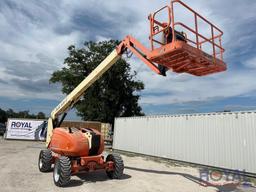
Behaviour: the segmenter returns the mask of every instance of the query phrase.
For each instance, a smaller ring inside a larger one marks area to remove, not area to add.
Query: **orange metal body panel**
[[[88,156],[89,154],[89,144],[88,140],[83,132],[83,129],[78,130],[71,133],[70,134],[69,128],[54,128],[53,133],[49,147],[53,152],[63,155],[73,157],[77,157]],[[101,154],[103,152],[104,148],[104,141],[102,136],[101,138],[101,142],[100,147],[97,154]],[[94,132],[100,135],[100,133],[96,130],[94,130]]]

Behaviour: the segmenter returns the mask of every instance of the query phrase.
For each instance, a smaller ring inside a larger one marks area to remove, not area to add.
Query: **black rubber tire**
[[[111,179],[120,179],[122,177],[124,168],[124,164],[122,158],[119,154],[109,154],[106,159],[106,162],[111,161],[115,162],[114,163],[114,170],[112,171],[106,171],[107,176]]]
[[[53,179],[56,186],[61,187],[67,186],[69,184],[71,176],[71,162],[69,158],[65,156],[61,156],[60,158],[56,160],[54,167],[53,175]]]
[[[38,167],[41,172],[48,172],[52,170],[51,168],[52,162],[52,154],[51,150],[47,149],[43,150],[41,150],[39,156],[38,163]]]

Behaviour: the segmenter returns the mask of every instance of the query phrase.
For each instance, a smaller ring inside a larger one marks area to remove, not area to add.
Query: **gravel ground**
[[[125,165],[125,170],[122,179],[118,180],[109,180],[104,171],[100,171],[91,173],[87,173],[72,177],[71,184],[65,188],[59,188],[54,185],[52,177],[52,173],[43,173],[39,172],[37,165],[39,151],[44,147],[44,143],[39,142],[25,141],[4,140],[0,137],[0,191],[3,192],[54,192],[62,191],[79,192],[95,192],[100,191],[109,192],[107,191],[116,192],[126,192],[162,191],[193,192],[234,191],[256,191],[256,189],[247,187],[245,188],[232,184],[224,184],[216,186],[200,181],[198,168],[176,166],[166,163],[153,161],[146,158],[134,156],[134,157],[122,155]]]

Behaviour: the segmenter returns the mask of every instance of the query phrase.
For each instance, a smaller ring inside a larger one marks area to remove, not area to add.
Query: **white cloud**
[[[101,35],[97,35],[99,36],[96,36],[96,42],[107,41],[111,40],[111,38],[102,36]]]
[[[1,51],[0,55],[1,79],[6,81],[8,84],[1,83],[0,86],[1,91],[0,96],[11,98],[24,98],[55,99],[59,99],[63,98],[59,87],[48,85],[48,80],[53,71],[60,68],[62,63],[67,54],[67,47],[72,44],[78,44],[82,39],[86,37],[86,33],[83,34],[79,31],[73,31],[67,34],[60,34],[54,31],[54,27],[60,23],[69,23],[64,11],[58,9],[52,2],[50,5],[33,2],[29,3],[22,3],[19,1],[9,1],[13,5],[9,6],[3,3],[0,15],[0,26],[2,30],[0,32],[0,43]],[[45,91],[38,91],[38,86],[48,86],[53,89],[45,89]],[[18,83],[17,79],[23,80],[22,84],[27,83],[31,86],[26,87],[23,85]]]
[[[256,69],[256,57],[252,57],[254,58],[251,58],[245,61],[244,64],[246,67]]]
[[[188,79],[178,80],[184,78],[181,76],[177,76],[173,78],[169,78],[163,79],[156,76],[150,76],[146,78],[147,86],[148,84],[146,94],[142,97],[141,102],[143,104],[155,104],[153,105],[180,103],[194,101],[200,101],[213,100],[217,98],[223,98],[239,96],[243,95],[256,90],[255,73],[256,71],[244,71],[240,73],[232,71],[234,72],[225,72],[214,77],[207,77],[203,78],[197,77],[189,77]],[[156,96],[152,93],[162,92],[160,91],[165,91],[165,94]],[[246,73],[248,75],[243,75]]]

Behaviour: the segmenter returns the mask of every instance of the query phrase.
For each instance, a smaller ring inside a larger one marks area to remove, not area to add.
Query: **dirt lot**
[[[120,192],[131,191],[135,192],[154,191],[161,191],[196,192],[200,191],[204,192],[221,191],[256,191],[256,189],[251,187],[243,187],[232,184],[222,184],[215,186],[205,182],[200,181],[199,176],[199,172],[197,168],[185,167],[150,160],[146,158],[138,157],[123,156],[125,164],[125,169],[123,177],[121,180],[109,180],[103,171],[88,173],[77,176],[73,176],[70,186],[63,188],[58,188],[53,184],[52,173],[40,173],[37,167],[38,154],[41,148],[44,148],[44,143],[24,141],[15,141],[11,140],[7,141],[0,138],[0,191],[3,192],[41,192],[52,192],[65,191],[78,192],[103,191]]]

